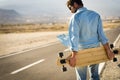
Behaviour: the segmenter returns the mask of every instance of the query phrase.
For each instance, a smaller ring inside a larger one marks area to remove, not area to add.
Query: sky
[[[54,14],[52,15],[57,14],[64,14],[66,15],[71,12],[67,9],[66,5],[66,1],[68,0],[0,0],[0,8],[7,9],[13,9],[22,14],[29,14],[36,15],[45,14],[47,15]],[[83,0],[84,6],[91,10],[93,10],[99,13],[100,15],[105,16],[120,16],[120,0]]]

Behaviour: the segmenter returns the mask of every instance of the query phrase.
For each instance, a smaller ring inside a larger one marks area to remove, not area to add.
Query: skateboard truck
[[[63,72],[67,71],[67,69],[63,64],[63,69],[62,67]]]
[[[117,60],[117,58],[113,58],[113,62],[116,62]]]
[[[110,48],[112,49],[114,54],[118,54],[118,50],[113,50],[114,46],[113,44],[110,44]],[[113,59],[113,62],[116,62],[117,60],[117,58],[115,56]]]
[[[110,48],[113,49],[114,47],[114,45],[112,44],[110,44]]]
[[[60,61],[61,64],[64,64],[67,63],[66,60],[67,59],[62,59]],[[63,65],[62,68],[63,72],[67,71],[67,68]],[[59,56],[61,58],[62,58],[64,56],[62,51],[61,53],[60,51]]]
[[[66,63],[66,59],[61,59],[60,62],[61,64],[65,64]]]
[[[115,54],[118,54],[119,51],[117,50],[113,50],[114,55]]]
[[[62,51],[61,53],[60,51],[59,56],[61,58],[64,56]]]
[[[61,59],[60,62],[62,64],[68,63],[66,61],[66,60],[67,59]],[[63,69],[62,67],[63,72],[67,71],[67,68],[63,65]]]

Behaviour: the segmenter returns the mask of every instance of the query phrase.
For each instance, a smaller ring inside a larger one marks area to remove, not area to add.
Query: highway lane
[[[54,43],[51,43],[50,45],[36,49],[25,52],[24,52],[20,54],[15,55],[3,58],[0,58],[0,80],[62,80],[60,79],[65,80],[75,80],[75,72],[73,68],[68,67],[68,71],[63,73],[64,72],[62,72],[60,67],[56,66],[57,53],[66,49],[63,45],[58,42]],[[117,29],[106,31],[106,35],[107,35],[110,41],[110,43],[113,43],[115,39],[116,39],[120,32],[120,28],[118,29]]]
[[[12,56],[5,58],[0,59],[0,80],[59,80],[60,78],[61,77],[62,80],[62,77],[61,76],[66,77],[67,77],[66,74],[70,72],[70,69],[67,73],[63,74],[63,73],[60,69],[60,68],[56,66],[56,63],[57,53],[64,50],[65,48],[64,46],[59,43],[55,43],[57,44],[53,44],[53,45],[41,48],[30,51],[20,54]],[[24,70],[19,72],[15,74],[11,74],[12,72],[28,65],[37,61],[42,60],[40,59],[44,59],[46,60],[36,65]],[[72,79],[68,77],[70,79],[66,79],[68,80]],[[70,75],[72,75],[71,73]],[[57,75],[59,76],[56,76]],[[50,78],[52,79],[49,79]]]

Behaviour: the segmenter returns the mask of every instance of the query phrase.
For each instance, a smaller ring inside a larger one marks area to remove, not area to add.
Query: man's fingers
[[[110,54],[108,54],[108,58],[111,60],[116,56],[112,53]]]
[[[75,67],[75,64],[70,64],[71,67]]]
[[[69,64],[71,67],[75,67],[76,63],[76,60],[72,58],[69,60]]]

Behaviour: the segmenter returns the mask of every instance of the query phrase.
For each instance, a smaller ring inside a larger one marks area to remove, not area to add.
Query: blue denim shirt
[[[83,7],[81,8],[79,8],[75,14],[73,14],[70,20],[69,29],[69,34],[67,40],[66,38],[66,42],[65,40],[61,40],[62,43],[68,46],[69,46],[72,51],[78,51],[80,49],[86,48],[95,47],[99,46],[100,42],[103,44],[105,44],[109,41],[108,40],[105,35],[103,31],[103,28],[101,19],[99,14],[93,11],[86,9],[88,8]],[[60,35],[62,36],[58,36],[60,40],[61,39],[65,38],[65,35]]]

